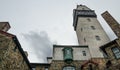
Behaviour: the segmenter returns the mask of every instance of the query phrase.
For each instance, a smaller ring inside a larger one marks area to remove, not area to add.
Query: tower
[[[101,26],[98,20],[97,21],[97,16],[94,11],[95,10],[92,10],[84,5],[78,5],[76,9],[73,10],[73,23],[74,29],[76,32],[78,39],[79,46],[80,45],[88,45],[90,50],[91,57],[94,58],[102,58],[103,56],[104,55],[100,52],[99,48],[100,46],[105,44],[109,42],[110,40],[105,32]]]
[[[102,16],[104,19],[108,24],[114,32],[116,35],[116,36],[120,38],[120,24],[110,15],[108,11],[104,11],[106,12],[102,13]]]

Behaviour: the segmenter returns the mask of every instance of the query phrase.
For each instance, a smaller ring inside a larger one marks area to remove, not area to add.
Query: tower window
[[[89,18],[86,19],[90,22],[92,20]]]
[[[118,47],[114,47],[113,49],[112,47],[112,50],[114,54],[117,59],[120,58],[120,49]]]
[[[93,26],[90,27],[94,30],[95,30],[95,27]]]
[[[81,31],[83,31],[83,28],[81,28]]]
[[[99,36],[95,36],[96,38],[96,40],[101,40]]]
[[[82,51],[84,57],[85,55],[86,57],[86,52],[84,51]]]

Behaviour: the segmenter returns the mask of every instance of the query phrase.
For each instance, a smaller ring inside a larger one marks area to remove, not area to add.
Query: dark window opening
[[[82,31],[83,31],[82,27],[81,30]]]
[[[110,60],[108,60],[106,64],[106,68],[109,68],[112,64]]]
[[[84,51],[82,51],[84,57],[85,55],[86,57],[86,52]]]
[[[95,27],[93,26],[90,27],[94,30],[95,30]]]
[[[86,19],[90,22],[92,20],[89,18]]]
[[[90,63],[89,68],[89,70],[93,70],[93,67]]]
[[[99,36],[95,36],[96,38],[96,40],[101,40]]]

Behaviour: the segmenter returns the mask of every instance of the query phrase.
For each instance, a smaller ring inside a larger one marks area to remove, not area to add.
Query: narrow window
[[[81,33],[83,31],[82,27],[81,29]]]
[[[99,36],[95,36],[96,38],[96,40],[101,40]]]
[[[89,66],[89,70],[93,70],[93,68],[91,64]]]
[[[86,39],[84,37],[84,42],[86,42]]]
[[[89,18],[86,19],[90,22],[92,20]]]
[[[93,26],[91,26],[91,29],[95,30],[95,27]]]
[[[118,47],[114,47],[113,49],[112,47],[112,50],[114,54],[117,59],[120,58],[120,49]]]
[[[84,57],[85,55],[86,57],[86,52],[84,51],[82,51]]]

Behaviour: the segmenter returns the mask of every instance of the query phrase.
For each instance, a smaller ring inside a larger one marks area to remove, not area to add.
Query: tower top
[[[76,9],[79,10],[91,10],[91,9],[84,5],[80,4],[79,6],[78,4]]]
[[[73,10],[73,22],[74,30],[76,30],[77,25],[78,17],[97,17],[94,11],[95,10],[92,10],[86,6],[84,5],[77,5],[77,8]]]

